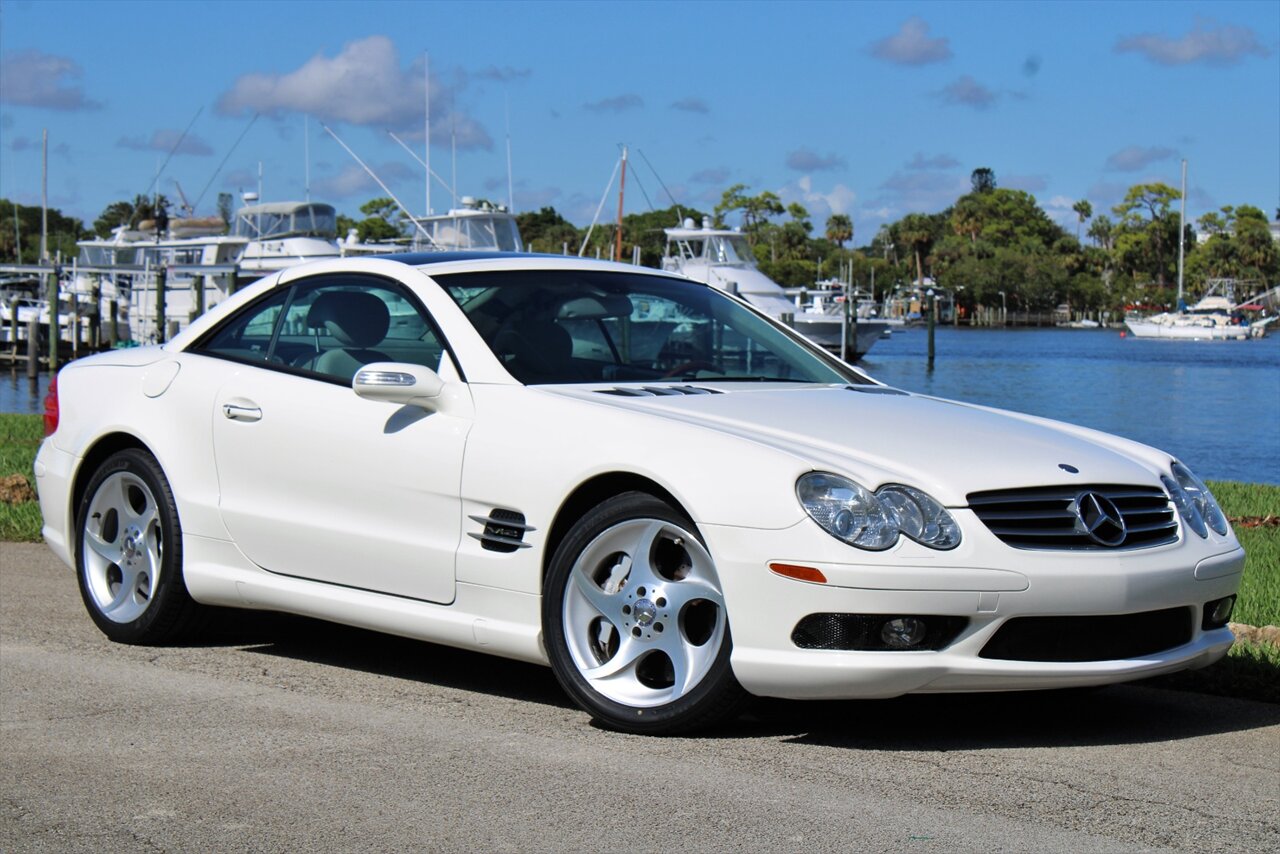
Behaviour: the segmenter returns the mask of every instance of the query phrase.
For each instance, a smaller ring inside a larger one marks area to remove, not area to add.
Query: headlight
[[[939,502],[920,490],[902,485],[888,485],[873,493],[850,479],[834,474],[810,472],[797,481],[797,494],[806,511],[818,525],[841,541],[867,550],[883,550],[893,546],[901,534],[929,548],[944,550],[956,547],[961,539],[959,525]]]
[[[1172,479],[1163,475],[1162,480],[1180,514],[1189,526],[1202,538],[1207,536],[1206,526],[1220,535],[1226,536],[1230,530],[1229,524],[1223,512],[1205,484],[1180,462],[1174,461],[1171,467]]]

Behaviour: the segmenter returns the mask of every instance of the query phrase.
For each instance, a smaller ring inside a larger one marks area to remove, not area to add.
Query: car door
[[[305,278],[242,311],[217,330],[197,352],[240,363],[215,396],[213,436],[222,520],[247,558],[270,572],[441,603],[453,601],[455,559],[461,528],[459,488],[464,447],[471,422],[467,414],[449,414],[359,398],[350,386],[359,365],[379,361],[411,362],[439,369],[444,350],[441,336],[418,301],[401,284],[377,276],[342,274]]]

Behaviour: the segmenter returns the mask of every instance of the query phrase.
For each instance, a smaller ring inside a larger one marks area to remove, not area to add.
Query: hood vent
[[[897,396],[910,396],[911,393],[887,386],[869,385],[852,385],[846,386],[846,390],[869,394],[875,394]]]
[[[690,386],[672,386],[618,387],[610,389],[599,389],[597,393],[626,397],[679,396],[717,394],[723,394],[723,391],[712,389]]]
[[[501,509],[493,509],[487,517],[476,515],[468,516],[471,520],[484,525],[483,532],[469,532],[469,536],[481,541],[482,547],[486,550],[508,553],[530,547],[529,543],[523,541],[524,534],[537,530],[533,527],[525,524],[525,518],[523,514],[516,511]]]

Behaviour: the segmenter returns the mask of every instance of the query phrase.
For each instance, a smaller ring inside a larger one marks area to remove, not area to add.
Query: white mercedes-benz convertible
[[[1211,493],[1185,466],[1161,451],[1090,429],[891,389],[842,363],[728,294],[656,270],[552,256],[429,254],[329,261],[285,270],[241,291],[165,345],[109,352],[66,365],[47,401],[47,436],[35,464],[46,542],[75,571],[89,616],[111,640],[152,645],[191,636],[213,605],[284,611],[549,665],[569,696],[603,724],[631,732],[668,733],[707,725],[734,713],[748,695],[794,698],[874,698],[921,692],[1039,689],[1111,683],[1210,664],[1225,655],[1244,554]]]

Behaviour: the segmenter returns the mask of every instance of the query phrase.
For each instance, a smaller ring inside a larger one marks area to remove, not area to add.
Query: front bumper
[[[835,541],[807,521],[782,531],[702,526],[723,586],[734,642],[732,664],[736,677],[749,692],[762,696],[834,699],[881,698],[916,692],[1019,690],[1107,684],[1208,665],[1224,656],[1234,640],[1228,628],[1201,630],[1204,603],[1236,593],[1244,563],[1244,551],[1231,539],[1183,542],[1155,548],[1103,553],[1042,552],[1012,549],[968,523],[965,543],[953,552],[934,552],[907,542],[885,553],[863,553]],[[1135,658],[1100,661],[1031,661],[984,658],[979,654],[1000,628],[1013,617],[1123,615],[1168,609],[1188,608],[1194,617],[1190,639],[1180,646]],[[790,636],[803,617],[820,613],[953,616],[966,618],[967,626],[953,642],[938,651],[853,651],[798,648]],[[768,564],[775,561],[819,568],[828,579],[827,585],[799,581],[770,573]]]

